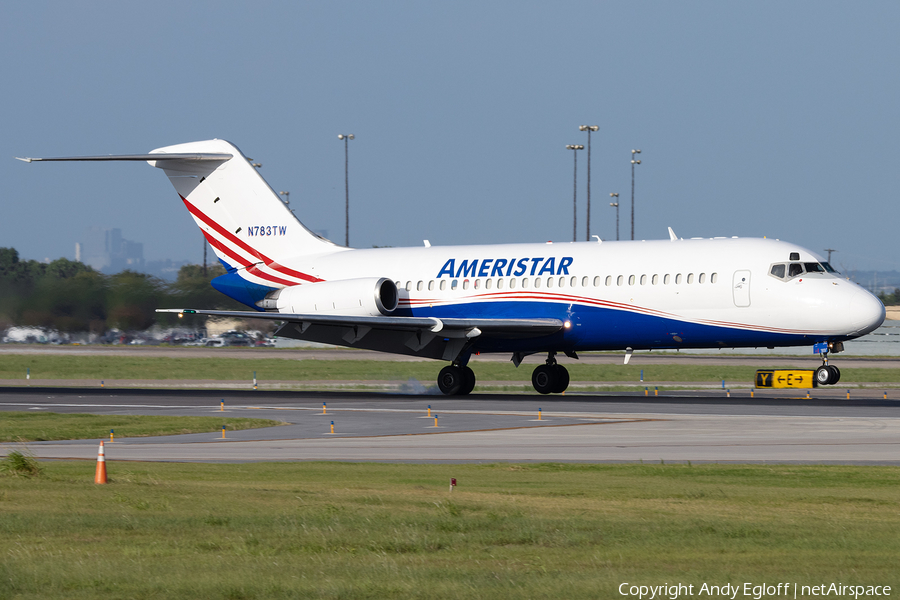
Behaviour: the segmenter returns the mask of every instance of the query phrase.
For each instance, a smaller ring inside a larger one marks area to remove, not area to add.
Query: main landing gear
[[[438,378],[438,384],[440,391],[446,395],[468,395],[475,388],[476,378],[474,372],[467,366],[461,366],[452,364],[441,369]]]
[[[568,370],[555,361],[555,352],[549,352],[545,363],[535,368],[532,375],[532,383],[536,391],[542,394],[561,393],[567,389],[570,381]],[[437,379],[438,387],[444,395],[468,395],[473,391],[476,381],[475,375],[471,368],[458,362],[454,363],[441,369]],[[569,355],[577,358],[573,353]]]
[[[549,352],[546,363],[535,368],[532,375],[532,384],[536,391],[542,394],[557,393],[562,393],[567,389],[570,379],[567,369],[561,365],[557,364],[555,357],[555,352]]]

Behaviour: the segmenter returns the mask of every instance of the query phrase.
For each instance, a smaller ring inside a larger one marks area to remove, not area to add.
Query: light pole
[[[574,162],[573,189],[573,243],[577,238],[577,151],[585,149],[583,145],[566,145],[566,149],[573,150]]]
[[[824,250],[828,253],[828,256],[827,260],[830,266],[831,260],[832,251],[833,252],[838,251],[835,249],[828,248]]]
[[[610,197],[616,198],[615,202],[610,203],[610,206],[616,208],[616,240],[619,241],[619,201],[618,203],[619,193],[610,193]]]
[[[579,131],[588,131],[587,158],[587,213],[586,217],[587,221],[586,230],[586,241],[590,241],[591,213],[590,182],[591,184],[591,133],[599,130],[599,126],[593,125],[579,125]]]
[[[632,173],[631,192],[631,239],[634,240],[634,172],[634,168],[636,164],[641,164],[641,161],[635,159],[635,154],[640,154],[642,150],[636,150],[632,149],[631,169]]]
[[[345,141],[345,246],[349,247],[349,189],[348,166],[348,142],[356,137],[352,134],[339,134],[337,139]]]

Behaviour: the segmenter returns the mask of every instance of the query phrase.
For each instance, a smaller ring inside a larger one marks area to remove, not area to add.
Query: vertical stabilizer
[[[318,280],[313,276],[290,269],[282,264],[288,259],[331,252],[343,249],[309,231],[294,215],[235,145],[223,140],[211,140],[175,145],[153,150],[150,155],[233,155],[229,159],[218,160],[193,160],[189,158],[150,160],[150,165],[163,169],[220,260],[244,279],[260,285],[279,287]]]

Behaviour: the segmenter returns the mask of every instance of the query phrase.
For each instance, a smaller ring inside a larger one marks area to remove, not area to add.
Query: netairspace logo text
[[[713,585],[706,583],[700,585],[676,583],[678,584],[642,585],[626,582],[619,585],[618,591],[621,596],[630,596],[642,600],[676,600],[681,597],[691,596],[725,598],[735,600],[739,597],[760,600],[771,597],[800,598],[827,596],[854,598],[879,596],[884,597],[891,595],[891,587],[879,585],[849,585],[841,583],[826,583],[815,585],[803,585],[795,583],[761,584],[750,583]]]

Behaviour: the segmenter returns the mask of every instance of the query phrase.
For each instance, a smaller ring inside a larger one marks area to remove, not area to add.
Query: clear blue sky
[[[351,239],[352,246],[442,244],[570,240],[572,233],[572,154],[564,145],[587,142],[579,124],[597,124],[592,156],[592,233],[614,239],[615,223],[608,193],[621,192],[623,238],[628,236],[631,148],[642,149],[636,184],[636,238],[666,238],[669,225],[681,236],[766,236],[791,240],[816,251],[837,248],[832,262],[844,269],[900,269],[898,189],[900,90],[900,4],[893,2],[305,2],[21,2],[5,4],[0,25],[2,112],[0,167],[3,224],[0,245],[16,247],[25,258],[70,257],[86,226],[120,227],[125,238],[144,243],[146,259],[201,260],[203,239],[162,173],[144,164],[24,164],[12,157],[145,152],[164,145],[218,137],[230,140],[256,161],[275,190],[290,190],[292,206],[305,224],[343,243],[343,145],[337,133],[354,133],[350,149]],[[586,154],[579,154],[579,239],[584,237]]]

